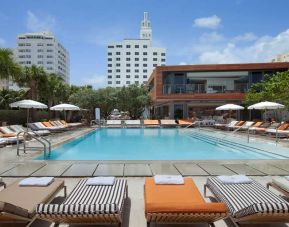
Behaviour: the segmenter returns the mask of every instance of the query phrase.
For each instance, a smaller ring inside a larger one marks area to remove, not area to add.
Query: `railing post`
[[[247,134],[247,143],[251,142],[250,141],[250,130],[249,132],[250,127],[248,127]]]

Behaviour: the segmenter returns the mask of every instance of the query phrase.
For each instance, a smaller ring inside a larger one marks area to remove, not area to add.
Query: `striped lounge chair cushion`
[[[126,186],[127,182],[123,179],[116,179],[114,185],[110,186],[92,186],[86,185],[87,179],[83,179],[79,181],[79,182],[65,201],[61,205],[55,204],[39,204],[37,207],[37,213],[40,214],[110,214],[117,213],[121,211],[123,207],[124,200],[126,197]]]
[[[215,177],[207,179],[208,186],[221,201],[226,203],[233,217],[239,218],[257,213],[289,213],[289,204],[283,199],[267,189],[262,185],[255,181],[249,184],[224,184]]]

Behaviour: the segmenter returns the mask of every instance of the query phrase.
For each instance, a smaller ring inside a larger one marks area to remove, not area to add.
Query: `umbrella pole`
[[[26,129],[28,133],[28,129],[29,117],[29,108],[27,108],[27,118]]]
[[[66,123],[66,111],[64,109],[64,119]]]

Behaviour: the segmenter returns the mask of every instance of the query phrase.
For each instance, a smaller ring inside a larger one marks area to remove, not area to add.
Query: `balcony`
[[[198,84],[173,84],[175,85],[167,84],[163,85],[163,94],[203,94],[208,93],[206,94],[226,93],[243,93],[247,92],[248,88],[248,83],[243,83],[245,84],[235,84],[234,89],[230,90],[225,88],[227,87],[226,86],[220,85],[214,85]]]

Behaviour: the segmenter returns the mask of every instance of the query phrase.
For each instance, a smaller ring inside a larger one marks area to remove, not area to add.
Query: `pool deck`
[[[129,177],[137,177],[152,176],[158,174],[180,174],[184,176],[209,176],[231,174],[244,174],[252,176],[262,176],[289,175],[289,160],[212,160],[204,161],[205,160],[164,161],[77,161],[32,160],[42,152],[38,151],[28,151],[28,154],[16,155],[16,145],[0,148],[0,176],[5,177],[45,176],[66,177],[110,176]],[[68,141],[86,134],[95,129],[93,128],[82,128],[76,130],[55,134],[48,137],[54,147],[58,146]],[[285,141],[284,145],[287,147],[289,142]],[[32,141],[32,145],[36,142]]]

